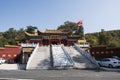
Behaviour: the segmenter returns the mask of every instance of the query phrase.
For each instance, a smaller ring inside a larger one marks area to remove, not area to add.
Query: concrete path
[[[15,80],[13,79],[18,80],[16,79],[21,80],[30,80],[28,79],[35,80],[120,80],[120,71],[115,71],[117,72],[98,70],[94,69],[96,70],[12,70],[10,71],[0,70],[0,80]]]

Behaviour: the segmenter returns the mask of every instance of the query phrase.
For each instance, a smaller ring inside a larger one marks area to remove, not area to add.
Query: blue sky
[[[97,32],[100,31],[102,29],[109,30],[113,30],[120,29],[120,0],[0,0],[0,31],[5,31],[12,27],[16,29],[25,28],[30,25],[35,26],[37,26],[40,30],[44,31],[46,29],[57,29],[58,26],[62,24],[66,21],[78,22],[79,20],[83,20],[83,26],[86,34],[87,33]]]

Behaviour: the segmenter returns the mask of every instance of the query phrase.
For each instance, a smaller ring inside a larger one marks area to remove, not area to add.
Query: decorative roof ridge
[[[50,29],[46,29],[44,33],[57,33],[64,34],[68,34],[70,32],[65,32],[61,30],[57,30],[53,29],[55,30]]]
[[[46,29],[46,31],[62,31],[62,30],[50,29]]]
[[[44,31],[59,31],[64,32],[61,30],[51,29],[47,29]]]

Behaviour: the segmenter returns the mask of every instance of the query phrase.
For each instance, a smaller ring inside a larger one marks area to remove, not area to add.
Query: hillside
[[[89,33],[85,34],[86,39],[89,43],[90,42],[91,45],[94,46],[101,45],[105,45],[109,47],[120,47],[120,30],[116,30],[106,31],[105,32],[102,28],[101,32],[91,33]]]

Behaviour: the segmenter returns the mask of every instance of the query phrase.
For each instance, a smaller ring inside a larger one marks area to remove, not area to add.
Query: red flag
[[[83,21],[81,20],[77,22],[77,25],[80,26],[83,24]]]

